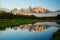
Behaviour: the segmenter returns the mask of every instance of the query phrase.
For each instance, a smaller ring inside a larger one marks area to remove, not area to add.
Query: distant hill
[[[5,8],[0,8],[1,11],[11,12],[11,9]]]
[[[60,10],[56,10],[58,11],[54,11],[56,12],[60,12]]]

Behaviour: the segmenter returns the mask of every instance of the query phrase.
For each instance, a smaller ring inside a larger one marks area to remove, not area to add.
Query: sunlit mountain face
[[[43,8],[40,6],[36,7],[30,6],[27,8],[20,8],[22,9],[15,8],[11,10],[11,9],[4,8],[0,8],[0,11],[10,12],[16,15],[17,14],[23,13],[21,14],[25,13],[23,14],[27,14],[36,13],[34,14],[43,13],[41,14],[50,13],[54,12],[48,9]]]
[[[30,6],[27,8],[20,8],[22,9],[15,8],[11,10],[12,9],[4,8],[0,8],[0,10],[8,12],[11,12],[12,10],[12,13],[16,13],[14,14],[21,13],[51,13],[52,11],[48,9],[43,8],[40,6],[36,7]]]
[[[23,8],[20,10],[24,13],[46,13],[53,12],[49,10],[41,7],[41,6],[36,7],[30,6],[27,8]]]

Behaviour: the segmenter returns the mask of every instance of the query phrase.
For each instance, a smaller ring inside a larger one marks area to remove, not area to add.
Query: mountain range
[[[15,8],[11,10],[12,9],[4,8],[0,8],[0,10],[8,12],[11,12],[16,14],[19,13],[49,13],[54,12],[50,10],[42,7],[40,6],[36,7],[30,6],[27,8],[23,8],[19,9]],[[54,11],[56,12],[60,12],[60,10],[56,10],[58,11]]]

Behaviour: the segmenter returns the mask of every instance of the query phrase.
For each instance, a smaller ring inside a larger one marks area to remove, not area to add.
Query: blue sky
[[[9,8],[11,9],[16,8],[20,8],[18,9],[23,8],[27,8],[31,5],[33,5],[34,7],[37,6],[35,7],[39,6],[43,6],[41,7],[46,8],[52,10],[59,10],[60,8],[60,0],[0,0],[0,7]]]

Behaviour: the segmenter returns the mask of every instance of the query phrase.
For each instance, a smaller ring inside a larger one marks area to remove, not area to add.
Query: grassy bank
[[[7,27],[11,27],[18,26],[24,24],[33,24],[37,22],[48,22],[53,20],[49,20],[37,19],[0,19],[0,30],[3,29],[5,29]]]
[[[57,31],[53,33],[52,38],[51,40],[60,40],[60,29],[57,30]]]
[[[48,21],[50,20],[44,20],[40,19],[42,20],[38,19],[0,19],[0,29],[3,29],[7,27],[11,27],[18,26],[22,24],[28,24],[32,23],[32,24],[36,22],[41,22]]]
[[[32,16],[18,14],[15,15],[10,12],[11,13],[3,12],[1,13],[0,14],[0,29],[3,29],[7,27],[11,27],[18,26],[22,24],[26,24],[38,22],[47,22],[57,20],[60,20],[60,15],[59,15],[56,17],[38,17],[31,15]],[[60,22],[59,21],[57,22],[59,22],[58,25]],[[57,21],[55,21],[55,22],[56,22]]]

